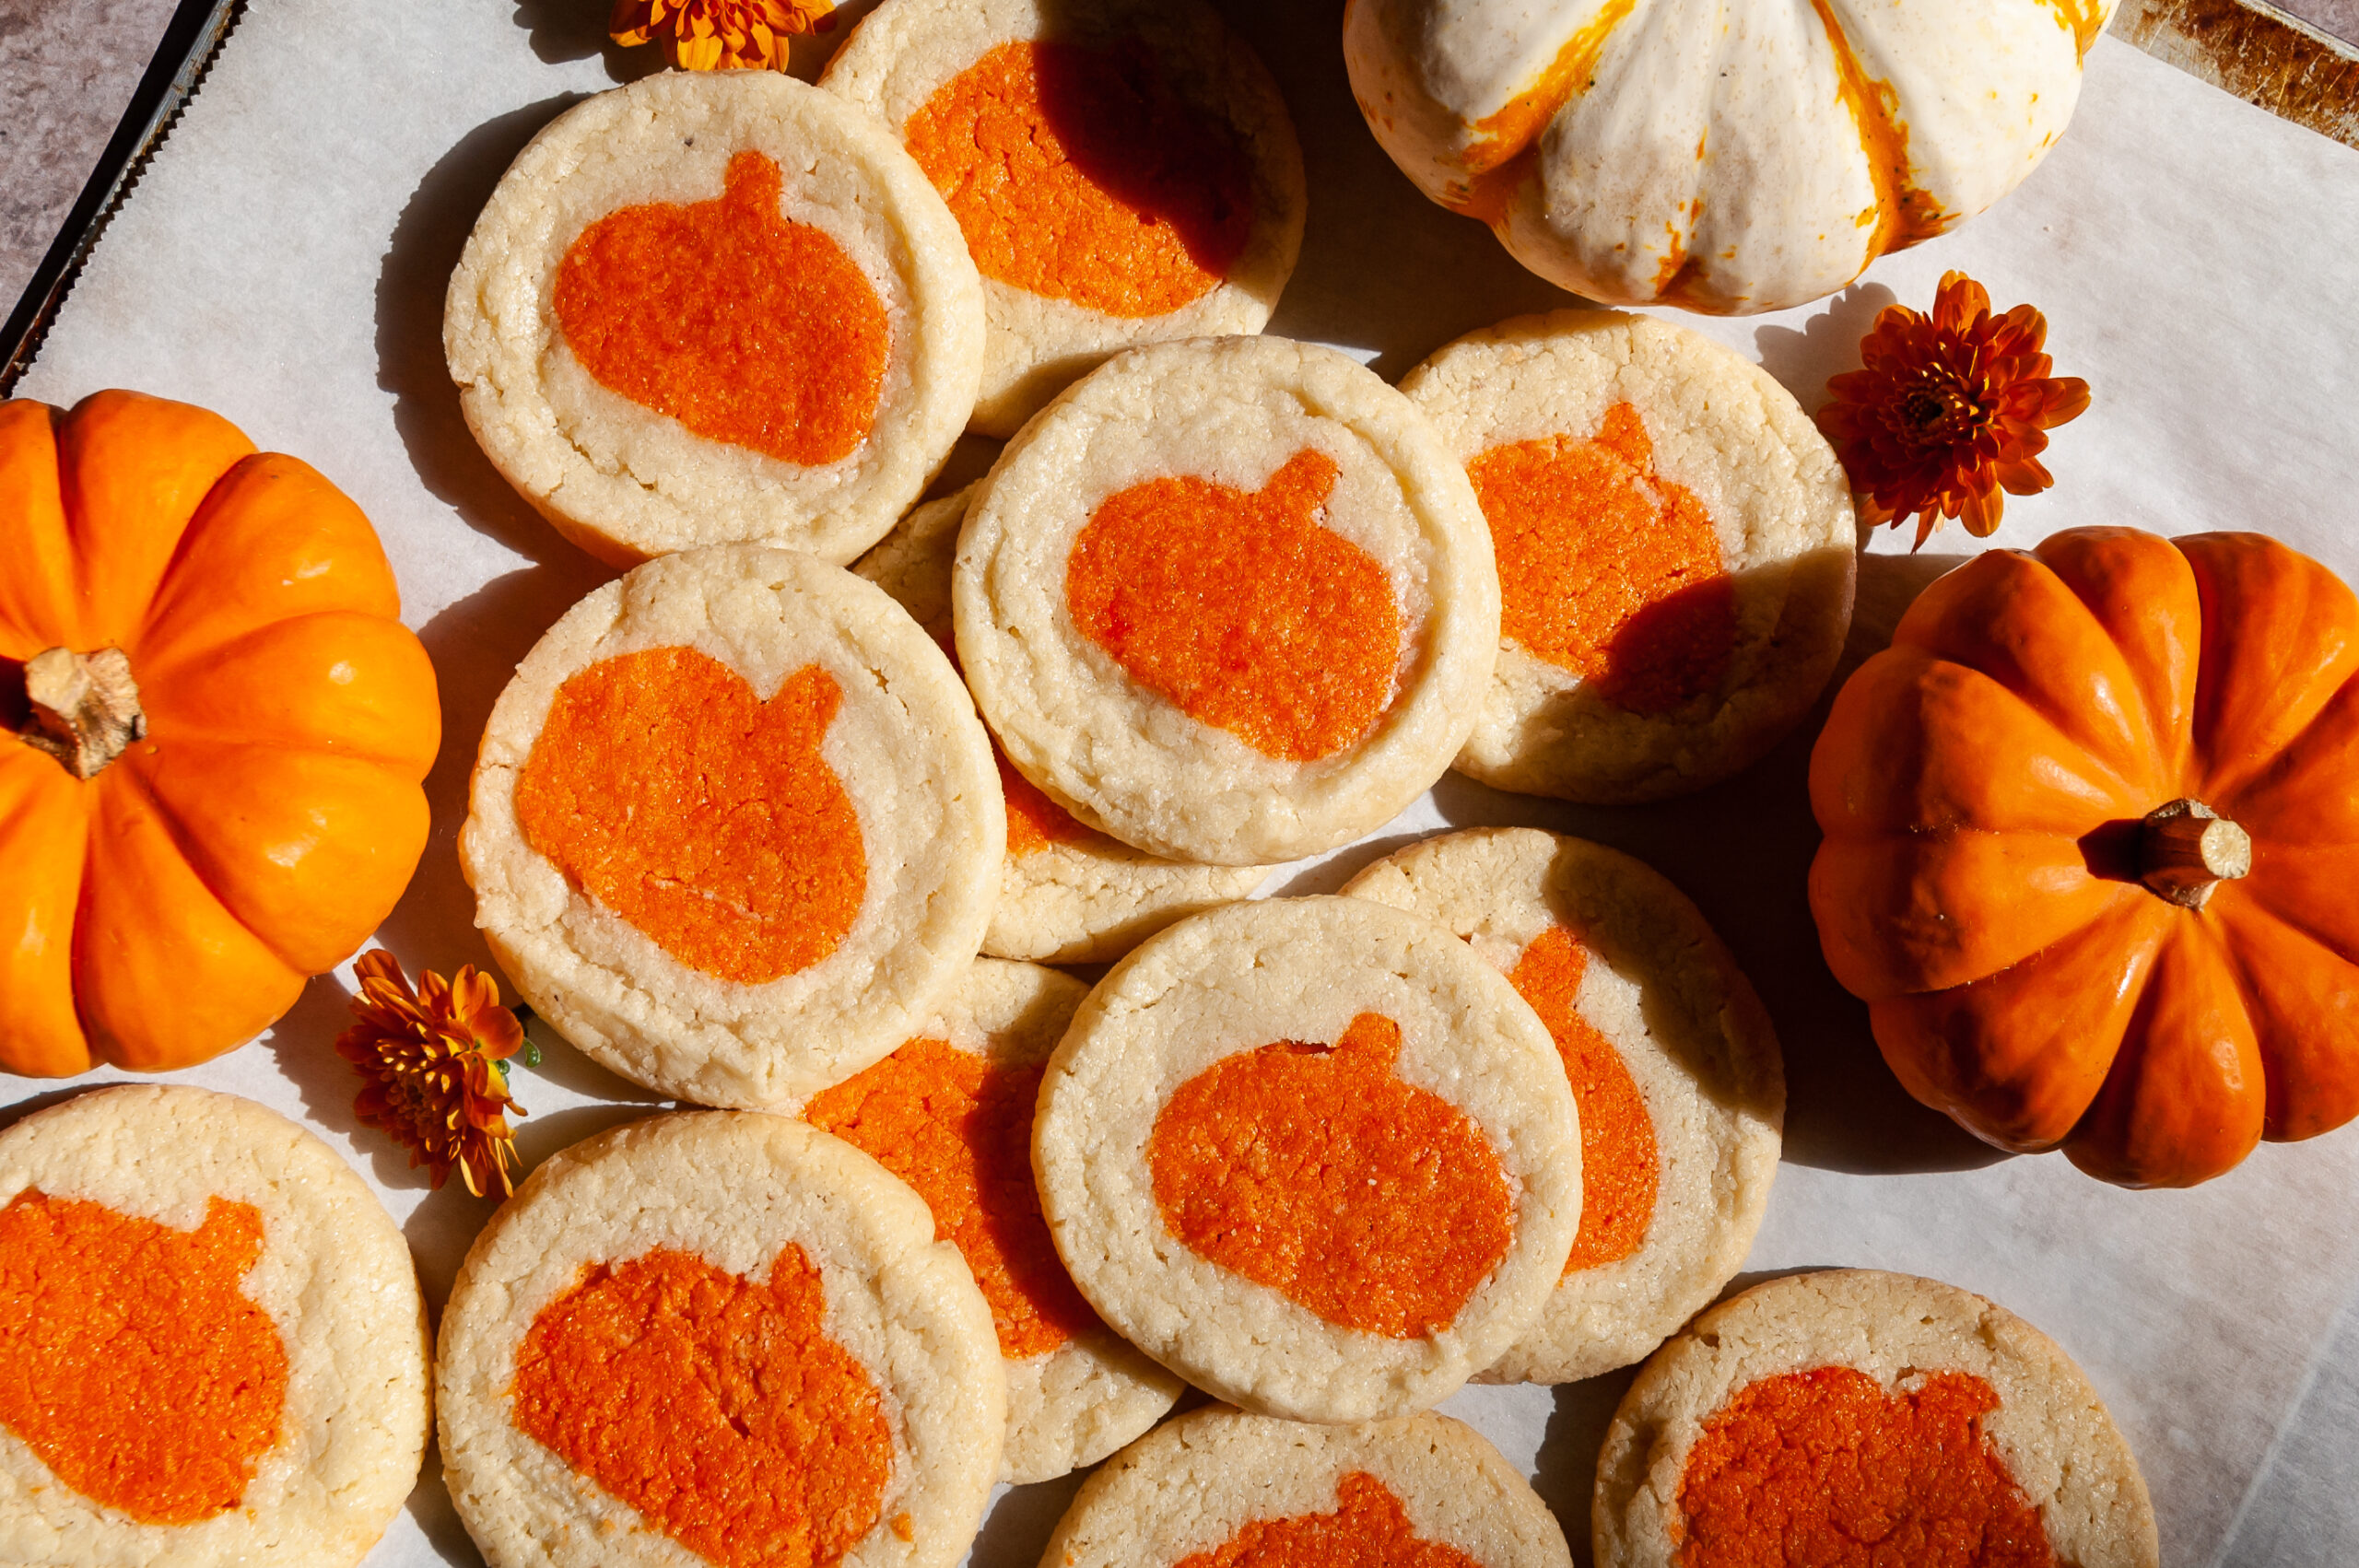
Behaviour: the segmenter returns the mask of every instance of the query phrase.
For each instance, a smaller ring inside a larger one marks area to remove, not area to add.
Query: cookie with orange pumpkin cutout
[[[587,1140],[540,1165],[477,1237],[455,1281],[441,1324],[436,1375],[440,1446],[452,1503],[492,1568],[950,1568],[972,1539],[1001,1460],[1005,1387],[989,1306],[919,1197],[858,1149],[789,1117],[739,1111],[653,1117]]]
[[[1035,1106],[1044,1067],[1088,988],[1075,978],[1039,965],[981,959],[969,969],[952,1002],[889,1058],[811,1099],[801,1110],[805,1120],[873,1155],[927,1200],[940,1235],[956,1243],[991,1306],[1008,1381],[1009,1424],[1002,1475],[1015,1484],[1048,1480],[1097,1462],[1154,1424],[1180,1397],[1181,1382],[1109,1330],[1079,1294],[1054,1251],[1034,1184],[1029,1153]]]
[[[1081,824],[1007,764],[994,746],[1008,817],[1008,852],[1001,890],[981,950],[992,956],[1068,964],[1109,963],[1155,931],[1190,914],[1249,895],[1267,875],[1267,867],[1192,865],[1152,856]],[[952,648],[951,576],[958,535],[972,491],[971,487],[917,508],[852,568],[889,592],[946,649]]]
[[[1263,1568],[1313,1564],[1379,1568],[1570,1568],[1572,1560],[1561,1527],[1522,1476],[1484,1437],[1460,1422],[1431,1412],[1344,1427],[1292,1422],[1215,1407],[1170,1422],[1127,1449],[1086,1482],[1051,1537],[1040,1568]]]
[[[1426,1409],[1505,1352],[1531,1325],[1560,1279],[1580,1219],[1580,1144],[1572,1094],[1546,1028],[1504,977],[1443,928],[1364,899],[1320,897],[1237,903],[1180,923],[1140,945],[1092,990],[1048,1067],[1035,1128],[1034,1160],[1044,1212],[1066,1268],[1101,1316],[1133,1343],[1199,1387],[1256,1413],[1315,1422],[1356,1422]]]
[[[981,275],[988,327],[975,430],[1004,438],[1062,388],[1114,351],[1144,342],[1262,330],[1297,258],[1306,205],[1301,158],[1284,100],[1263,65],[1202,0],[888,0],[864,18],[829,64],[820,85],[876,111],[893,127],[950,206]]]
[[[493,463],[562,533],[616,567],[698,545],[752,541],[806,550],[843,564],[881,536],[943,464],[973,404],[984,342],[980,281],[952,216],[926,177],[879,121],[847,100],[772,72],[668,72],[584,100],[550,123],[514,161],[479,218],[447,291],[443,345],[466,421]]]
[[[337,1568],[361,1561],[402,1506],[416,1480],[428,1429],[427,1320],[404,1237],[360,1177],[321,1141],[273,1111],[237,1097],[188,1087],[136,1085],[96,1090],[28,1117],[0,1135],[0,1562],[193,1568],[285,1560]]]
[[[1581,839],[1520,827],[1442,834],[1371,864],[1343,890],[1434,921],[1466,941],[1475,954],[1505,975],[1549,1027],[1579,1110],[1583,1192],[1580,1228],[1563,1278],[1532,1329],[1478,1380],[1570,1383],[1640,1360],[1719,1293],[1741,1267],[1761,1222],[1780,1154],[1784,1091],[1781,1056],[1768,1015],[1747,980],[1696,907],[1667,880],[1630,856]]]
[[[1012,440],[977,490],[960,537],[952,593],[957,651],[978,704],[1014,767],[1081,821],[1156,856],[1239,866],[1283,860],[1336,847],[1389,821],[1449,768],[1481,708],[1498,646],[1498,584],[1480,512],[1463,470],[1417,409],[1372,373],[1334,350],[1268,336],[1158,344],[1124,352],[1074,385]]]
[[[1930,1280],[1869,1270],[1827,1270],[1770,1280],[1706,1312],[1652,1358],[1621,1401],[1599,1457],[1591,1524],[1598,1568],[1749,1568],[1792,1562],[1887,1562],[1917,1568],[2153,1568],[2160,1562],[2155,1515],[2133,1456],[2085,1375],[2050,1339],[1983,1297]]]
[[[989,741],[947,657],[896,603],[850,572],[798,552],[734,544],[683,553],[649,563],[581,600],[531,650],[494,708],[481,743],[459,850],[487,942],[523,997],[573,1043],[617,1072],[683,1100],[742,1107],[779,1105],[842,1080],[893,1050],[948,999],[978,948],[999,886],[1005,825]]]
[[[1857,534],[1848,482],[1834,452],[1790,394],[1757,367],[1696,333],[1650,318],[1588,310],[1515,319],[1449,344],[1403,378],[1400,387],[1433,421],[1471,475],[1495,544],[1503,606],[1496,674],[1457,767],[1501,789],[1589,802],[1646,801],[1698,790],[1747,767],[1804,717],[1830,675],[1849,626]]]

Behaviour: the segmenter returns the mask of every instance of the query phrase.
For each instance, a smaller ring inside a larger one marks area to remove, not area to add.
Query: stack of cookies
[[[1595,802],[1657,799],[1731,778],[1801,721],[1830,673],[1849,618],[1855,524],[1841,467],[1781,387],[1700,336],[1650,319],[1585,310],[1511,322],[1444,347],[1395,387],[1339,351],[1260,333],[1295,263],[1305,198],[1291,124],[1264,69],[1197,0],[885,0],[851,32],[816,88],[769,74],[663,75],[575,106],[534,141],[495,193],[451,283],[445,342],[468,421],[494,462],[565,534],[628,573],[581,601],[524,660],[485,730],[460,851],[489,944],[526,1000],[585,1053],[692,1108],[593,1138],[537,1169],[473,1249],[440,1328],[441,1450],[460,1515],[496,1567],[690,1562],[948,1568],[971,1543],[992,1490],[1101,1462],[1050,1543],[1050,1567],[1353,1562],[1566,1568],[1564,1532],[1511,1466],[1433,1406],[1470,1379],[1567,1383],[1649,1357],[1600,1472],[1601,1562],[1775,1562],[1778,1530],[1853,1531],[1870,1505],[1929,1539],[2015,1543],[1961,1562],[2151,1562],[2152,1514],[2118,1434],[2055,1347],[1974,1297],[1886,1276],[1767,1286],[1702,1317],[1747,1255],[1778,1164],[1784,1093],[1778,1047],[1755,994],[1692,903],[1626,855],[1536,829],[1452,833],[1399,848],[1332,897],[1253,899],[1272,868],[1376,833],[1454,766],[1493,787]],[[978,482],[924,501],[962,431],[1004,441]],[[1868,1475],[1833,1505],[1813,1463]],[[1190,1385],[1224,1402],[1157,1426]]]

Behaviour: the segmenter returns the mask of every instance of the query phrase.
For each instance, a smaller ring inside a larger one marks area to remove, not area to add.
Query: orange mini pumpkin
[[[2060,532],[2032,552],[1989,552],[1932,584],[1840,694],[1811,762],[1811,799],[1824,834],[1809,890],[1825,956],[1839,981],[1868,1002],[1878,1046],[1907,1090],[1998,1147],[2029,1152],[2060,1145],[2083,1171],[2126,1186],[2189,1186],[2229,1170],[2261,1139],[2297,1141],[2334,1129],[2359,1112],[2359,598],[2318,563],[2261,535],[2216,533],[2166,540],[2128,529],[2091,528]]]
[[[65,1076],[103,1060],[150,1071],[202,1061],[251,1037],[288,1011],[307,979],[347,957],[394,905],[423,851],[428,813],[420,783],[440,744],[435,674],[421,645],[399,622],[396,585],[373,530],[354,504],[302,462],[256,450],[234,426],[205,409],[110,391],[63,412],[31,401],[0,403],[0,1067],[18,1073]]]

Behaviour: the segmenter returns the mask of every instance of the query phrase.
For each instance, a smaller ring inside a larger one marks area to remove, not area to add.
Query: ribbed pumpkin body
[[[2214,533],[2175,540],[2099,527],[2059,533],[2032,553],[1989,552],[1932,584],[1840,694],[1812,758],[1811,800],[1825,837],[1812,869],[1810,896],[1825,955],[1838,980],[1868,1002],[1878,1046],[1909,1092],[2001,1148],[2062,1148],[2084,1171],[2127,1186],[2186,1186],[2227,1171],[2262,1138],[2296,1141],[2333,1129],[2359,1112],[2359,598],[2318,563],[2260,535]],[[2153,813],[2178,802],[2198,802],[2249,841],[2249,871],[2205,883],[2196,907],[2161,894]]]
[[[2111,0],[1591,0],[1509,6],[1491,0],[1349,0],[1343,31],[1353,90],[1378,141],[1431,199],[1489,224],[1518,260],[1542,276],[1595,300],[1625,305],[1668,303],[1713,313],[1749,313],[1802,304],[1841,288],[1879,255],[1943,231],[1990,205],[2025,177],[2065,127],[2077,99],[2083,57],[2112,11]]]
[[[145,732],[88,778],[21,737],[0,738],[0,1069],[23,1074],[71,1075],[103,1060],[151,1071],[194,1063],[250,1039],[290,1007],[307,978],[346,958],[391,909],[413,873],[428,829],[421,781],[440,744],[434,673],[419,642],[399,622],[395,583],[372,528],[353,503],[300,461],[257,451],[235,427],[205,410],[126,392],[99,392],[67,414],[34,402],[0,403],[0,649],[11,732],[33,724],[20,665],[49,649],[126,654]]]

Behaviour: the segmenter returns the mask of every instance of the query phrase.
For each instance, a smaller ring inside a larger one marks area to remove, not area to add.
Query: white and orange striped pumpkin
[[[1802,304],[1845,286],[1878,256],[1953,228],[2009,193],[2063,131],[2078,97],[2082,58],[2113,10],[2114,0],[1348,0],[1343,31],[1353,91],[1379,144],[1431,199],[1486,222],[1524,266],[1593,300],[1623,304],[1668,303],[1721,315]]]

